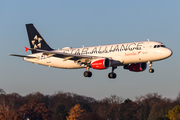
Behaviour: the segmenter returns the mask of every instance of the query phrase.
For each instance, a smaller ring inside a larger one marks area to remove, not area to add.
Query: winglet
[[[30,48],[25,47],[25,51],[26,53],[29,49]]]

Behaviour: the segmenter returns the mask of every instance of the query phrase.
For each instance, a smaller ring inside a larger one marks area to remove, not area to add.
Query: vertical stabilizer
[[[26,24],[26,27],[28,35],[30,46],[32,49],[37,49],[48,50],[52,50],[52,48],[48,45],[44,39],[37,30],[34,26],[33,24]],[[33,52],[31,53],[36,53],[39,51],[34,50],[30,50]]]

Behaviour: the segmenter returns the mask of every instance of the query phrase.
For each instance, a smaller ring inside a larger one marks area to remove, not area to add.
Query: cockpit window
[[[165,45],[154,45],[154,48],[165,47]]]
[[[165,45],[161,45],[161,47],[165,47]]]

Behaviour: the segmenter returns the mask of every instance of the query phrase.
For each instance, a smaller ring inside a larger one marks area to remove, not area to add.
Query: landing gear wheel
[[[92,72],[89,71],[89,73],[88,77],[91,77],[92,76]]]
[[[85,71],[84,73],[84,77],[91,77],[92,76],[92,72],[88,71]]]
[[[149,71],[150,73],[154,73],[154,69],[152,69],[152,61],[148,61],[149,67],[150,67]]]
[[[110,79],[115,79],[117,75],[115,74],[117,73],[109,73],[108,76]]]
[[[151,73],[154,73],[154,69],[149,69],[150,74]]]

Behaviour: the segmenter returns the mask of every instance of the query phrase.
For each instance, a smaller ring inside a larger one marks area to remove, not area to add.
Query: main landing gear
[[[111,79],[115,79],[117,75],[116,74],[115,72],[114,74],[114,70],[118,67],[112,67],[112,72],[108,74],[108,77]],[[84,77],[91,77],[92,76],[92,72],[89,71],[89,67],[85,68],[88,70],[84,72]]]
[[[148,61],[149,67],[150,67],[149,71],[150,73],[154,73],[154,69],[152,69],[152,61]]]
[[[89,67],[85,68],[88,70],[84,72],[84,77],[91,77],[92,76],[92,72],[89,71]]]
[[[118,67],[112,67],[112,72],[108,74],[108,77],[111,79],[115,79],[117,75],[116,74],[115,72],[114,74],[114,70]]]

